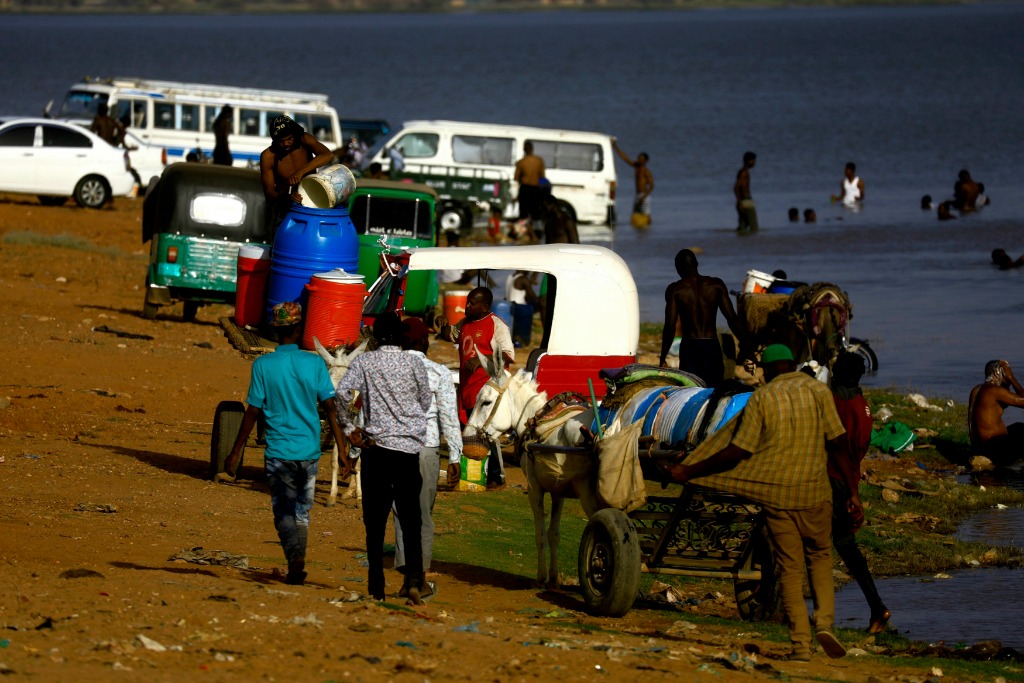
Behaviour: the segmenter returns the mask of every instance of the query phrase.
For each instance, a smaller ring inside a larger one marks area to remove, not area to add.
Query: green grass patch
[[[79,236],[65,233],[58,235],[48,235],[40,234],[30,231],[16,231],[3,235],[3,244],[23,246],[36,246],[60,248],[116,256],[124,255],[123,251],[115,247],[104,247],[98,246]]]

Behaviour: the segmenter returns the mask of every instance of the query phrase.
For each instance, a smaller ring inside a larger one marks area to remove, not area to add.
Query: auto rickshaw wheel
[[[742,569],[747,571],[760,570],[761,579],[734,579],[734,590],[737,606],[741,619],[748,621],[771,621],[779,612],[781,593],[779,586],[779,579],[767,533],[762,529],[751,541]]]
[[[197,302],[187,300],[183,302],[183,320],[186,322],[191,322],[195,321],[199,307],[199,303]]]
[[[88,175],[81,179],[75,187],[73,195],[76,202],[79,206],[86,208],[101,208],[110,199],[111,192],[106,182],[101,176],[95,175]]]
[[[581,539],[578,558],[578,578],[585,602],[591,612],[598,615],[619,617],[627,613],[633,604],[639,588],[641,568],[641,553],[636,533],[631,521],[623,511],[608,508],[597,512],[588,522]]]
[[[211,437],[210,460],[210,479],[215,478],[218,473],[225,471],[225,460],[230,453],[238,434],[245,411],[245,405],[238,401],[221,401],[216,408]],[[244,446],[234,475],[239,473],[244,462],[245,450]]]

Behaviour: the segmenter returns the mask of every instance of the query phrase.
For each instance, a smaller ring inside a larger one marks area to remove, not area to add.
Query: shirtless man
[[[665,292],[665,317],[659,366],[667,368],[666,357],[671,346],[678,321],[681,332],[679,359],[681,370],[697,375],[709,386],[713,386],[723,380],[724,370],[723,356],[716,325],[717,315],[720,310],[731,330],[740,340],[742,349],[745,333],[731,302],[727,288],[722,279],[699,275],[697,258],[691,250],[683,249],[675,256],[675,267],[681,279],[669,285]]]
[[[738,215],[738,232],[756,232],[758,228],[758,222],[756,208],[752,199],[750,187],[750,170],[756,165],[756,154],[749,151],[743,155],[743,167],[738,171],[733,190],[736,200],[736,207]]]
[[[283,115],[273,119],[270,128],[272,144],[260,154],[261,181],[266,198],[274,206],[275,222],[279,222],[290,209],[292,202],[301,202],[298,186],[302,178],[332,161],[333,153],[292,119]]]
[[[958,175],[958,180],[954,186],[954,207],[962,212],[975,210],[977,207],[977,200],[981,192],[978,183],[973,180],[967,169],[962,169]]]
[[[1002,418],[1004,409],[1011,406],[1024,409],[1024,390],[1005,360],[991,360],[985,366],[986,381],[973,388],[970,395],[968,410],[968,424],[972,447],[975,453],[984,455],[995,462],[1007,463],[1019,458],[1024,458],[1024,423],[1014,423],[1006,426]]]
[[[613,139],[612,144],[615,151],[626,163],[634,168],[635,174],[635,197],[633,207],[633,212],[650,217],[650,196],[654,188],[653,176],[648,166],[649,156],[646,152],[641,152],[635,160],[631,158],[617,145],[617,141]]]
[[[519,185],[518,203],[519,207],[519,219],[528,218],[532,221],[541,220],[540,206],[542,198],[541,179],[545,177],[545,165],[543,159],[533,154],[533,143],[528,141],[524,143],[524,156],[516,163],[514,171],[514,179]]]

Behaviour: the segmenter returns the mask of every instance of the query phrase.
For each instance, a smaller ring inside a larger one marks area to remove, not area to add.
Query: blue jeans
[[[318,467],[318,460],[289,460],[274,458],[265,458],[265,469],[269,483],[274,521],[286,559],[290,561],[305,558],[311,508],[313,504]]]

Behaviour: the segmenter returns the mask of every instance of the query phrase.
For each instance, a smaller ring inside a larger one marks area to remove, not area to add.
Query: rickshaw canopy
[[[558,280],[547,353],[559,356],[636,356],[639,338],[639,306],[636,285],[627,264],[611,250],[600,246],[571,244],[453,248],[410,248],[409,270],[487,269],[492,270],[522,270],[549,274]]]

